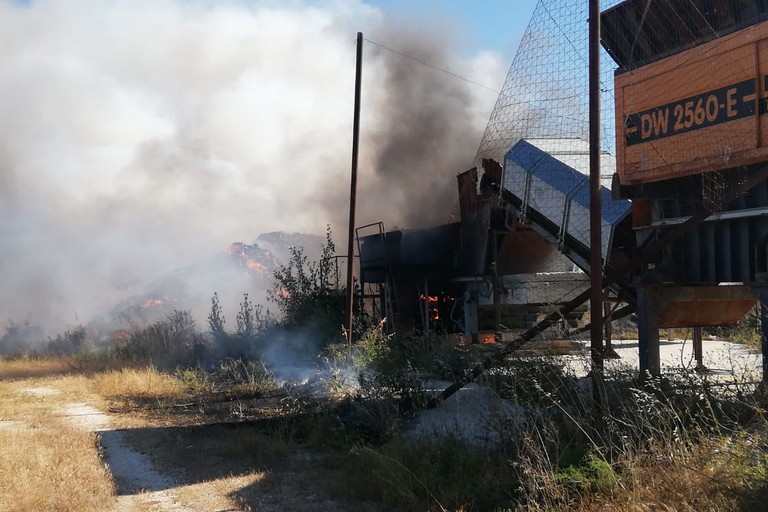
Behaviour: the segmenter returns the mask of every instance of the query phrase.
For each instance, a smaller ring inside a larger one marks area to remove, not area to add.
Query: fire
[[[165,305],[165,301],[158,299],[150,298],[145,301],[140,307],[143,311],[144,310],[151,308],[159,309],[163,309],[164,305]]]
[[[493,332],[489,334],[481,334],[479,338],[480,338],[480,342],[484,344],[488,344],[495,343],[496,341],[496,336]]]
[[[264,274],[268,272],[265,266],[252,259],[246,259],[246,267],[250,270],[254,271],[261,274]]]
[[[436,306],[440,299],[438,296],[428,296],[422,293],[420,296],[420,299],[427,302],[431,306],[429,309],[430,320],[436,321],[440,319],[440,313],[438,307],[432,307],[432,303]]]

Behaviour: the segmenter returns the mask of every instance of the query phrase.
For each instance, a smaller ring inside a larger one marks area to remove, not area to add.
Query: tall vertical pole
[[[354,248],[357,177],[360,117],[362,66],[363,36],[362,32],[358,32],[356,42],[356,65],[353,130],[351,176],[349,226],[348,232],[347,271],[347,303],[346,312],[347,316],[345,324],[348,344],[352,342],[352,331],[354,296],[354,283],[353,279],[354,265]]]
[[[593,395],[596,401],[596,405],[601,406],[600,392],[599,388],[603,370],[602,315],[602,252],[601,207],[600,154],[600,6],[599,0],[589,0],[589,124],[590,146],[590,262],[591,291],[590,296],[591,340],[591,356],[593,380]]]

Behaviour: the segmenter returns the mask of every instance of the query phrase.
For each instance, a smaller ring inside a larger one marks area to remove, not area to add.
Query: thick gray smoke
[[[4,250],[0,263],[0,322],[31,320],[51,328],[85,321],[134,293],[140,284],[226,248],[232,241],[252,241],[258,233],[280,230],[321,234],[330,222],[342,248],[347,212],[356,32],[426,61],[489,84],[499,84],[504,76],[500,57],[490,53],[459,60],[442,27],[423,26],[418,36],[398,30],[383,12],[363,2],[279,2],[135,0],[115,1],[62,0],[0,3],[0,57],[4,65],[0,80],[0,227]],[[388,226],[447,222],[455,198],[455,174],[469,167],[495,95],[386,51],[366,45],[358,223],[384,220]]]
[[[378,142],[372,148],[374,178],[372,182],[375,187],[364,187],[364,196],[374,198],[371,209],[390,221],[408,229],[446,223],[454,212],[458,197],[455,175],[472,165],[468,157],[477,145],[478,126],[473,121],[473,111],[476,107],[472,100],[468,84],[386,50],[375,48],[375,53],[384,63],[378,109],[388,114],[372,128],[372,138]],[[387,32],[385,40],[397,41],[398,51],[445,69],[452,66],[445,48],[450,48],[450,41],[444,37],[429,37],[422,33],[401,33]],[[376,195],[376,188],[382,191]]]

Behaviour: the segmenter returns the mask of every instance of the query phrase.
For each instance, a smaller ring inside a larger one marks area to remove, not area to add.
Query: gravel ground
[[[412,423],[410,434],[416,436],[429,435],[437,433],[451,433],[459,435],[469,441],[482,444],[488,441],[492,435],[487,428],[489,418],[500,413],[513,418],[525,408],[494,396],[492,392],[481,386],[473,383],[464,387],[434,409],[422,411]],[[703,361],[708,373],[718,380],[760,380],[762,368],[762,356],[743,345],[722,340],[704,339],[703,344]],[[660,356],[663,373],[683,369],[693,371],[695,364],[691,340],[678,339],[671,341],[660,341]],[[605,360],[606,371],[631,368],[639,369],[638,340],[618,340],[613,342],[613,347],[620,358]],[[556,356],[559,360],[565,363],[579,376],[586,377],[590,366],[588,346],[589,342],[585,340],[582,354],[576,355]],[[427,383],[427,389],[440,390],[451,384],[447,381],[434,381]]]

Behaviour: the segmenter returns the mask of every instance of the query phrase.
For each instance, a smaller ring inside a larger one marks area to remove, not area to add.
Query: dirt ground
[[[94,436],[93,450],[98,450],[115,483],[116,494],[112,512],[265,511],[380,511],[383,507],[368,503],[346,503],[334,497],[333,488],[341,485],[319,456],[303,451],[300,444],[279,440],[291,437],[289,432],[278,435],[251,422],[231,423],[241,405],[252,413],[262,404],[265,411],[285,406],[290,396],[268,396],[246,406],[238,400],[223,401],[218,404],[175,403],[167,406],[157,403],[115,404],[90,391],[73,377],[23,379],[14,383],[18,394],[30,398],[72,426]],[[441,425],[478,424],[468,430],[468,437],[476,438],[483,418],[496,401],[482,388],[472,384],[437,409],[424,412],[415,425],[414,432],[435,432]],[[716,340],[704,340],[705,365],[710,372],[730,378],[757,377],[761,364],[760,356],[742,346]],[[692,362],[691,345],[688,339],[662,342],[662,364],[666,372],[674,367],[690,369]],[[613,346],[623,359],[608,364],[637,367],[637,341],[618,341]],[[0,417],[0,429],[24,428],[21,422]],[[565,356],[575,367],[587,360],[579,356]],[[217,406],[226,409],[226,414],[216,414]],[[268,413],[256,412],[267,420]]]
[[[74,427],[92,433],[99,441],[93,445],[101,450],[101,459],[111,473],[116,485],[116,499],[112,512],[262,511],[377,510],[373,506],[339,503],[328,497],[322,485],[324,468],[316,456],[298,451],[296,446],[284,444],[261,434],[254,427],[193,422],[189,424],[160,415],[144,415],[133,413],[110,413],[101,397],[77,395],[83,400],[73,401],[69,393],[59,385],[61,380],[24,381],[18,389],[19,393],[32,396]],[[1,428],[14,428],[10,421]]]

